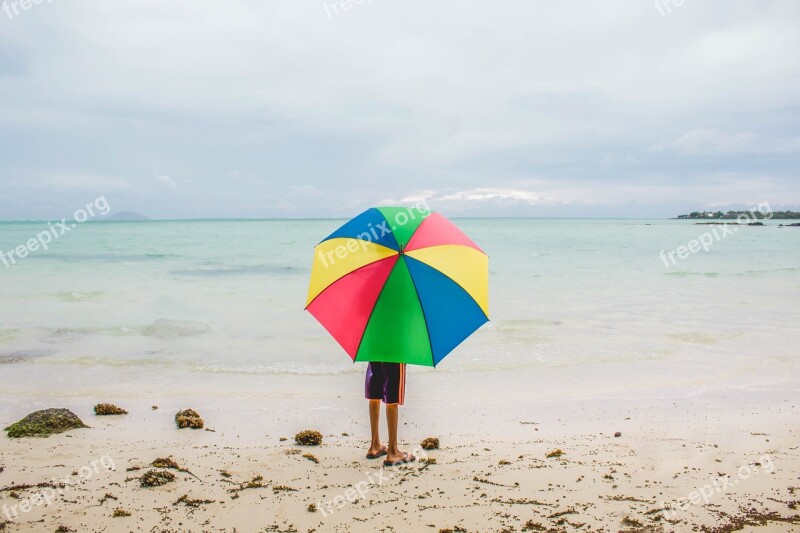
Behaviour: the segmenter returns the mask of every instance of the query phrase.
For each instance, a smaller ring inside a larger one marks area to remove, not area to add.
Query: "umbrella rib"
[[[431,354],[431,358],[432,366],[435,368],[436,365],[433,347],[431,339],[430,327],[428,321],[425,311],[425,309],[421,299],[412,273],[410,268],[408,268],[408,264],[406,260],[406,267],[407,267],[409,276],[411,280],[422,312],[426,327],[426,331],[428,338]],[[405,262],[406,256],[404,254],[402,258]]]
[[[392,275],[396,266],[396,262],[395,265],[390,272],[381,289],[376,299],[369,317],[363,331],[357,347],[355,352],[355,356],[353,359],[353,363],[355,363],[357,359],[360,349],[367,331],[372,320],[374,315],[375,309],[383,294],[389,279]],[[381,260],[389,259],[396,256],[391,256]],[[399,262],[399,257],[397,259]]]

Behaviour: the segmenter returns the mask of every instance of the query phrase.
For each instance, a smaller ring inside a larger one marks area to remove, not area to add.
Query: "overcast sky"
[[[405,204],[424,198],[431,207],[449,215],[526,216],[667,216],[698,209],[742,208],[768,201],[773,208],[800,208],[800,1],[782,1],[662,0],[580,1],[365,0],[344,10],[343,0],[157,0],[45,0],[24,10],[12,0],[0,1],[0,106],[0,219],[60,218],[103,194],[114,211],[131,210],[156,218],[223,217],[347,216],[372,205]]]

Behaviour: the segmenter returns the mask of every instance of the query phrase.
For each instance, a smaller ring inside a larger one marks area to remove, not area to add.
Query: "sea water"
[[[408,394],[429,400],[460,401],[478,398],[537,399],[688,394],[717,389],[797,387],[800,377],[798,338],[800,311],[800,228],[780,227],[774,219],[762,227],[742,227],[683,259],[669,253],[716,228],[684,220],[464,219],[454,220],[490,257],[490,321],[450,354],[436,369],[410,368]],[[50,397],[153,397],[164,396],[324,398],[360,396],[364,365],[354,363],[304,308],[313,246],[344,222],[337,220],[203,220],[181,221],[88,222],[10,266],[0,265],[0,398]],[[44,222],[4,222],[0,224],[0,250],[11,251],[47,227]]]

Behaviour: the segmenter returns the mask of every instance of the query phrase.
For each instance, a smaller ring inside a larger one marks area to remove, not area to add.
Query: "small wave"
[[[0,329],[0,341],[5,340],[11,340],[19,337],[23,330],[14,328],[16,329]]]
[[[60,300],[66,302],[75,302],[93,299],[99,297],[105,293],[102,291],[91,291],[82,293],[75,291],[70,292],[64,292],[56,294],[56,297]]]
[[[209,325],[199,322],[179,320],[163,319],[159,319],[151,325],[144,329],[143,334],[147,336],[162,338],[177,338],[201,335],[212,331]]]
[[[310,364],[302,364],[281,362],[265,365],[227,365],[197,364],[193,367],[196,371],[209,373],[230,374],[263,375],[338,375],[364,372],[364,366],[349,364],[328,364],[324,363]]]
[[[490,324],[490,329],[495,329],[501,332],[511,332],[528,331],[537,327],[558,326],[562,325],[562,322],[558,320],[540,319],[523,319],[519,320],[506,320],[498,322],[497,325]]]
[[[141,333],[143,328],[136,328],[125,326],[114,326],[102,328],[59,328],[52,330],[48,337],[42,340],[46,342],[59,342],[76,337],[97,335],[102,334],[114,336],[137,335]]]
[[[77,357],[63,356],[53,356],[41,362],[46,364],[88,366],[135,367],[163,367],[178,366],[182,363],[161,358],[142,358],[130,359],[95,356],[81,356]]]
[[[727,273],[715,272],[678,271],[664,273],[665,276],[683,277],[700,276],[714,278],[722,276],[741,277],[749,277],[781,273],[787,273],[800,272],[800,267],[781,267],[783,268],[752,270],[748,270],[739,272],[731,272]]]
[[[301,275],[307,273],[309,269],[291,266],[265,265],[259,265],[255,266],[231,267],[209,268],[185,269],[173,270],[170,274],[181,276],[214,277],[248,275],[258,274],[275,275]]]
[[[657,351],[636,353],[626,352],[622,353],[612,352],[597,354],[580,355],[576,354],[572,355],[555,353],[549,350],[545,356],[544,352],[536,354],[532,353],[523,357],[500,357],[480,356],[466,357],[462,356],[437,367],[434,371],[445,373],[463,373],[467,374],[496,372],[521,371],[532,368],[562,368],[591,365],[615,364],[619,363],[630,364],[637,362],[663,360],[669,356],[666,352]]]
[[[785,272],[800,272],[800,267],[786,267],[782,268],[771,269],[757,270],[749,270],[734,274],[732,275],[739,276],[756,276],[766,274]]]
[[[92,367],[98,366],[140,368],[158,368],[167,375],[172,375],[176,372],[191,371],[210,374],[233,374],[258,376],[263,375],[291,375],[324,376],[339,375],[363,372],[365,367],[361,365],[348,364],[347,361],[333,362],[319,362],[299,363],[286,361],[263,364],[218,364],[184,361],[160,356],[154,357],[118,358],[103,356],[53,356],[41,361],[42,364],[55,365],[70,365]],[[0,356],[0,362],[12,363],[32,359],[29,355],[25,357],[20,356],[13,360],[10,356]],[[48,354],[42,353],[40,357]],[[7,357],[7,362],[2,358]]]
[[[57,340],[62,338],[66,338],[76,336],[91,335],[99,332],[101,329],[91,328],[57,328],[52,332],[51,337]]]
[[[45,350],[24,350],[7,353],[8,354],[0,354],[0,364],[12,364],[31,361],[30,360],[50,355],[53,351]]]
[[[668,272],[663,275],[670,276],[680,277],[701,276],[715,278],[724,275],[719,272],[702,272],[680,271],[674,272]]]
[[[143,262],[160,261],[166,259],[180,258],[182,256],[171,254],[122,254],[118,255],[110,254],[72,254],[56,253],[52,252],[41,254],[36,254],[29,256],[32,260],[75,263],[90,262],[94,261],[104,263]]]
[[[740,333],[728,334],[711,334],[696,332],[690,332],[686,333],[674,333],[666,334],[667,337],[682,341],[695,344],[712,345],[724,340],[735,338],[741,335]]]

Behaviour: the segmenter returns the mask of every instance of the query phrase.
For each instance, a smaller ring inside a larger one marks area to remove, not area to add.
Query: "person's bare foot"
[[[384,461],[384,466],[393,466],[408,463],[414,462],[417,458],[415,456],[409,453],[405,452],[400,452],[399,450],[395,452],[388,452],[386,458]]]
[[[378,446],[371,446],[368,450],[366,457],[369,459],[375,459],[387,455],[388,450],[385,445],[380,445]]]

